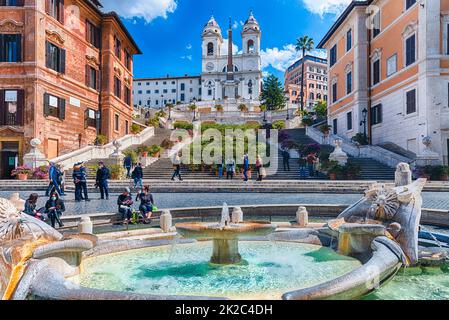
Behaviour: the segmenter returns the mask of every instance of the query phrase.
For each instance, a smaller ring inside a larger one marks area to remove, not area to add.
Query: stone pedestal
[[[23,157],[23,161],[26,166],[34,169],[39,167],[48,165],[48,161],[45,156],[45,155],[40,152],[38,148],[41,143],[40,139],[35,138],[37,139],[32,139],[30,142],[31,148],[30,152],[24,155]]]
[[[397,167],[395,174],[395,183],[396,187],[399,187],[408,185],[412,183],[412,172],[408,163],[399,163]]]
[[[173,229],[172,215],[171,214],[169,210],[164,210],[160,218],[160,226],[164,233],[168,233],[172,231]]]
[[[342,149],[343,142],[341,139],[338,139],[334,140],[335,149],[333,153],[330,154],[329,160],[333,161],[337,161],[340,165],[346,165],[346,164],[348,160],[348,156]]]
[[[416,165],[420,166],[435,165],[441,164],[440,161],[440,155],[437,153],[431,150],[432,140],[430,137],[425,137],[422,142],[424,146],[424,150],[417,156],[416,161]]]
[[[238,245],[238,239],[213,239],[213,254],[210,262],[213,264],[225,265],[234,264],[240,263],[242,259],[241,255],[239,254]]]
[[[304,207],[299,207],[297,212],[296,215],[296,220],[298,225],[302,228],[303,228],[307,227],[309,223],[308,218],[309,217],[307,209]]]
[[[81,234],[93,234],[93,224],[89,216],[83,216],[78,224],[78,232]]]
[[[234,224],[238,224],[243,222],[243,212],[241,208],[240,207],[236,207],[233,209],[231,221]]]
[[[9,201],[13,204],[16,209],[22,212],[25,208],[25,203],[26,201],[21,199],[19,193],[13,193],[10,198]]]
[[[120,149],[122,145],[119,141],[115,140],[113,143],[115,150],[109,157],[113,160],[114,160],[114,163],[120,166],[122,166],[123,165],[124,155],[120,150]]]

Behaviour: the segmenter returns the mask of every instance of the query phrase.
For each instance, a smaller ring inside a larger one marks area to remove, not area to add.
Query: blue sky
[[[105,10],[116,10],[122,17],[126,25],[143,52],[143,55],[135,57],[135,77],[156,77],[170,75],[199,74],[201,70],[201,33],[205,24],[213,13],[225,36],[227,30],[229,17],[232,16],[234,27],[234,42],[241,50],[241,24],[245,21],[251,9],[262,28],[262,61],[265,74],[273,73],[282,79],[286,67],[301,56],[295,52],[293,45],[299,36],[306,35],[312,37],[317,45],[339,14],[351,0],[229,0],[225,1],[215,0],[135,0],[131,1],[115,0],[102,0]]]

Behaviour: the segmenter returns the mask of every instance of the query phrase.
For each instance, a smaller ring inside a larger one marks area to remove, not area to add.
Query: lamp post
[[[286,119],[287,121],[290,120],[289,107],[290,98],[289,93],[287,90],[285,93],[285,99],[287,107],[287,114]]]
[[[196,109],[197,108],[193,109],[194,116],[193,120],[195,123],[196,119]],[[195,97],[192,99],[192,101],[194,106],[196,106],[196,101],[197,101]]]
[[[364,140],[366,144],[368,140],[367,133],[367,119],[368,111],[365,107],[362,111],[363,116],[363,120],[361,121],[360,126],[364,125]]]

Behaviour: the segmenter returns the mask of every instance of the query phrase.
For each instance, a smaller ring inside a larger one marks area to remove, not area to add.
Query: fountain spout
[[[229,226],[231,221],[229,212],[229,208],[227,204],[228,203],[223,203],[223,207],[222,211],[221,216],[220,228],[223,228]]]

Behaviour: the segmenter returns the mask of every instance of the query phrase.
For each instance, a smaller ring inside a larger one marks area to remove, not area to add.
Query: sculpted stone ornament
[[[337,161],[340,165],[344,165],[346,164],[348,160],[348,156],[342,149],[343,142],[341,139],[338,139],[334,140],[335,149],[333,153],[329,156],[329,159],[332,161]]]

